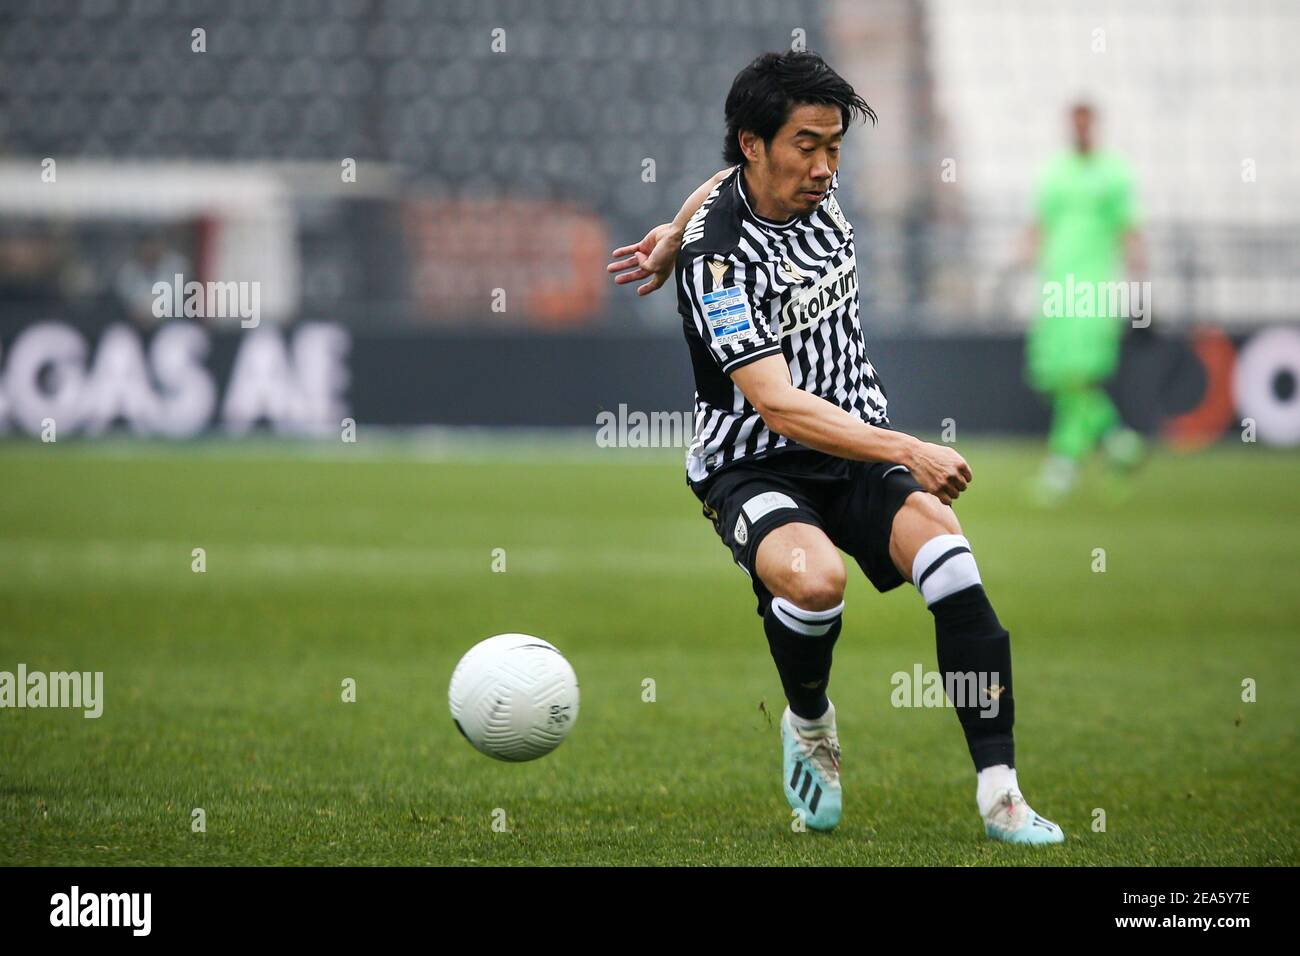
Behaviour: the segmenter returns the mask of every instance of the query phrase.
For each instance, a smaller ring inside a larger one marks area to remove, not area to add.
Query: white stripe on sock
[[[917,587],[928,606],[972,585],[981,584],[981,579],[972,553],[964,553],[951,557],[926,577],[926,571],[940,558],[955,547],[971,548],[969,542],[963,535],[945,534],[930,539],[919,549],[913,562],[912,583],[925,582]]]
[[[773,611],[784,625],[794,632],[807,636],[824,636],[831,628],[834,622],[842,613],[844,606],[843,600],[833,608],[821,611],[811,611],[800,608],[783,597],[775,597],[772,602]]]

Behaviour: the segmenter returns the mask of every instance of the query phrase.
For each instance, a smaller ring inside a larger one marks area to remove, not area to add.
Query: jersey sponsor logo
[[[702,301],[705,312],[705,317],[715,342],[721,344],[733,341],[739,337],[753,335],[753,329],[749,307],[743,288],[735,286],[703,294]]]
[[[855,257],[851,256],[837,267],[825,274],[809,287],[794,294],[780,311],[780,335],[784,338],[816,324],[834,312],[858,293],[858,287]]]
[[[769,491],[757,495],[747,500],[742,506],[742,510],[751,522],[755,523],[768,513],[781,508],[798,508],[796,503],[789,495],[776,491]]]

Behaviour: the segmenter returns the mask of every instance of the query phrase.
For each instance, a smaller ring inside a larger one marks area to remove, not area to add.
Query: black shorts
[[[749,575],[758,601],[758,615],[764,615],[773,597],[756,573],[755,562],[760,541],[773,529],[792,522],[808,523],[821,529],[837,547],[854,558],[868,579],[881,593],[893,589],[906,581],[891,561],[889,545],[893,519],[909,494],[924,490],[904,466],[886,462],[861,462],[837,458],[814,450],[797,449],[750,462],[732,464],[698,485],[691,485],[724,544],[730,548],[737,564]]]

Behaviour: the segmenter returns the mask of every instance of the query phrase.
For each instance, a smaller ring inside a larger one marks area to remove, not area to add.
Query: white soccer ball
[[[511,633],[494,636],[475,645],[464,655],[453,672],[449,689],[450,712],[458,729],[476,749],[492,757],[508,761],[528,761],[553,751],[571,731],[579,711],[579,685],[573,668],[556,647],[545,640],[526,634]]]

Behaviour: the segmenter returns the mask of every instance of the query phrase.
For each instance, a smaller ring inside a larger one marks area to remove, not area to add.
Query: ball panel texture
[[[460,732],[482,753],[506,761],[530,761],[551,752],[564,740],[577,718],[579,700],[578,682],[571,666],[555,646],[535,636],[511,633],[488,638],[473,647],[464,655],[453,673],[449,689],[450,712]]]

